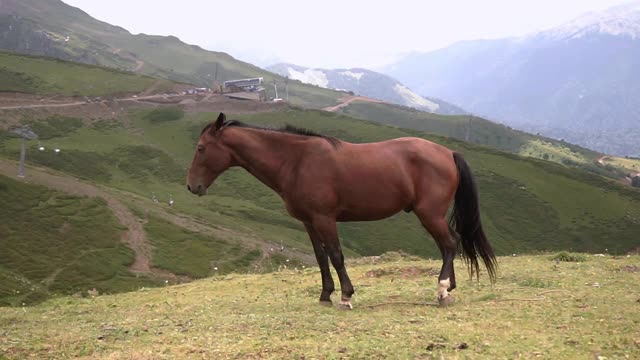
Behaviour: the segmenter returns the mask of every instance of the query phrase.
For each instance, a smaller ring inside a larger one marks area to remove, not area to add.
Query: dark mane
[[[231,127],[249,128],[254,129],[287,133],[304,136],[311,137],[317,137],[322,138],[329,142],[332,146],[337,147],[340,145],[340,140],[336,138],[329,136],[323,135],[308,129],[300,128],[287,124],[283,127],[279,128],[264,127],[255,125],[247,124],[238,120],[229,120],[223,124],[222,128]],[[211,123],[202,130],[201,135],[213,126],[214,126],[214,123]]]

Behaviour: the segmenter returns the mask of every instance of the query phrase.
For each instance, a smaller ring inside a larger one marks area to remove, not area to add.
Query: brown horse
[[[443,263],[439,279],[437,297],[443,306],[452,302],[449,292],[456,287],[453,263],[459,244],[472,276],[479,273],[478,256],[483,260],[492,282],[495,278],[496,260],[491,246],[484,235],[480,220],[477,191],[473,175],[461,154],[424,139],[408,137],[373,143],[355,144],[288,126],[282,129],[271,129],[252,126],[236,121],[226,121],[225,114],[221,113],[217,119],[202,130],[187,178],[187,189],[201,197],[218,176],[233,165],[242,167],[281,196],[290,215],[303,223],[312,243],[322,276],[321,303],[331,304],[330,294],[335,290],[328,261],[330,259],[339,277],[342,294],[340,305],[349,308],[354,289],[347,274],[336,226],[336,221],[370,221],[384,219],[401,211],[414,212],[424,227],[434,238],[443,256]],[[450,221],[446,221],[446,214],[455,196],[455,201]]]

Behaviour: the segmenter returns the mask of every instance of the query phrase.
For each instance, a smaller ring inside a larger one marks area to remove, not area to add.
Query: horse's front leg
[[[342,296],[340,304],[341,308],[352,309],[351,298],[354,293],[354,289],[345,268],[344,262],[344,258],[338,236],[335,218],[323,217],[319,217],[312,220],[312,226],[318,236],[321,240],[328,255],[338,275],[341,287]]]
[[[333,279],[330,272],[328,256],[323,245],[320,237],[310,223],[304,223],[306,229],[309,235],[321,273],[322,279],[322,290],[319,301],[324,305],[331,305],[332,303],[330,296],[335,290]]]

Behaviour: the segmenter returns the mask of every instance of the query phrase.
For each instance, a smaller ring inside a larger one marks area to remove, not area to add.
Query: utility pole
[[[26,141],[29,140],[36,139],[37,135],[28,125],[24,125],[23,127],[12,130],[12,133],[16,134],[22,138],[20,157],[19,167],[18,172],[18,177],[24,178],[25,176],[24,167],[26,155]]]
[[[289,97],[288,86],[289,79],[287,75],[285,78],[285,85],[286,99],[287,103],[289,101]]]
[[[470,138],[470,134],[472,121],[472,117],[470,115],[469,119],[468,124],[466,128],[465,141],[468,142],[469,142]]]
[[[277,85],[276,80],[274,77],[273,84],[275,91],[275,97],[276,99],[280,97],[278,97]]]
[[[25,176],[24,170],[24,166],[26,154],[26,139],[22,137],[21,147],[20,158],[18,174],[18,177],[24,178]]]
[[[214,80],[213,85],[214,93],[221,92],[219,88],[218,77],[217,79],[218,71],[218,64],[216,61],[216,66],[214,76]]]

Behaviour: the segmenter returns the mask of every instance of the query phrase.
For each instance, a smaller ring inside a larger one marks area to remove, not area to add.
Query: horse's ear
[[[220,129],[226,120],[226,115],[223,113],[221,111],[215,123],[216,129]]]
[[[216,131],[220,129],[224,124],[226,120],[226,118],[225,114],[221,112],[218,117],[215,123],[215,125],[214,127]]]

